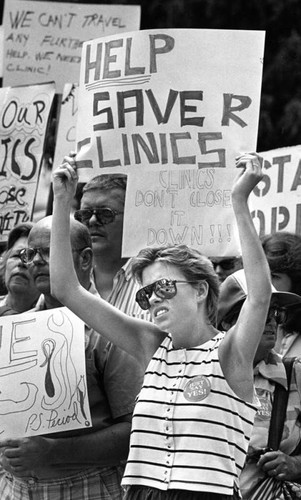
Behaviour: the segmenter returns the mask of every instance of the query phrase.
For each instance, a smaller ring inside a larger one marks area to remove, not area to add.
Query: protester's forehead
[[[105,204],[112,203],[115,201],[120,201],[124,204],[125,196],[125,192],[122,188],[115,187],[112,189],[96,189],[90,190],[84,193],[81,200],[81,207],[87,204],[91,205],[91,201],[95,206],[107,205]]]
[[[42,246],[50,246],[51,225],[50,221],[45,219],[46,220],[42,219],[41,221],[37,222],[33,228],[31,230],[29,234],[28,241],[28,245],[31,246],[34,244],[35,246],[39,246],[38,243],[43,241],[43,245],[39,245]]]

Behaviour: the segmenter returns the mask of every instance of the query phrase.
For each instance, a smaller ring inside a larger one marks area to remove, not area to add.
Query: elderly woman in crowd
[[[21,313],[33,308],[40,294],[35,285],[26,265],[22,260],[20,253],[23,249],[27,247],[28,235],[34,224],[26,222],[16,226],[10,231],[6,249],[1,257],[0,266],[0,274],[8,293],[0,297],[0,316]]]

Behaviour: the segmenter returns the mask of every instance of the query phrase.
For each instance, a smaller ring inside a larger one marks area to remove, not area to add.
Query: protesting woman
[[[197,251],[182,245],[142,250],[134,261],[133,272],[143,287],[137,292],[136,300],[143,309],[149,309],[153,322],[147,322],[127,316],[103,300],[88,293],[80,286],[73,268],[69,235],[70,213],[78,179],[75,160],[68,157],[53,174],[54,204],[51,249],[51,269],[52,293],[84,321],[101,334],[137,358],[146,370],[144,382],[134,413],[129,456],[123,480],[127,499],[218,500],[232,499],[238,492],[239,476],[243,466],[256,410],[253,381],[253,359],[264,327],[270,300],[271,286],[268,267],[262,247],[252,222],[247,202],[249,194],[262,177],[260,161],[256,154],[245,154],[236,161],[240,170],[232,190],[232,201],[239,232],[248,292],[237,323],[226,335],[215,328],[219,285],[211,262]]]

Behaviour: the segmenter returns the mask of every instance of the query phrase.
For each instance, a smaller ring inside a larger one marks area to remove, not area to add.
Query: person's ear
[[[81,268],[84,270],[90,269],[92,268],[93,258],[93,252],[91,248],[89,247],[87,247],[81,251],[80,256]]]
[[[201,300],[203,300],[207,298],[209,290],[209,286],[207,282],[207,281],[204,280],[197,284],[197,298]]]

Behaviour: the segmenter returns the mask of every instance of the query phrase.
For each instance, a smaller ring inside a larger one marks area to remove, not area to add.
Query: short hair
[[[92,249],[92,240],[88,227],[76,220],[72,217],[71,220],[71,226],[70,237],[71,245],[73,249],[83,249],[88,247]]]
[[[197,281],[206,280],[209,286],[207,301],[207,310],[208,318],[212,324],[216,325],[217,311],[217,307],[220,287],[218,278],[215,272],[211,261],[197,250],[185,245],[168,246],[149,248],[145,248],[140,251],[137,256],[132,259],[132,265],[131,270],[136,280],[141,283],[143,270],[156,261],[165,262],[178,268],[183,274],[188,281]]]
[[[87,182],[84,186],[82,190],[82,195],[89,191],[96,190],[104,190],[121,189],[126,191],[127,179],[127,174],[121,174],[115,173],[117,174],[103,174],[96,176]]]
[[[287,274],[291,280],[292,286],[291,292],[301,295],[301,236],[294,233],[283,231],[285,232],[278,232],[263,236],[261,239],[262,246],[266,256],[271,272]]]
[[[4,251],[1,256],[0,263],[0,278],[4,281],[5,270],[7,261],[11,253],[11,249],[20,238],[24,237],[28,237],[31,230],[34,225],[33,223],[28,221],[28,222],[21,223],[15,226],[9,233],[7,242],[6,247]]]

